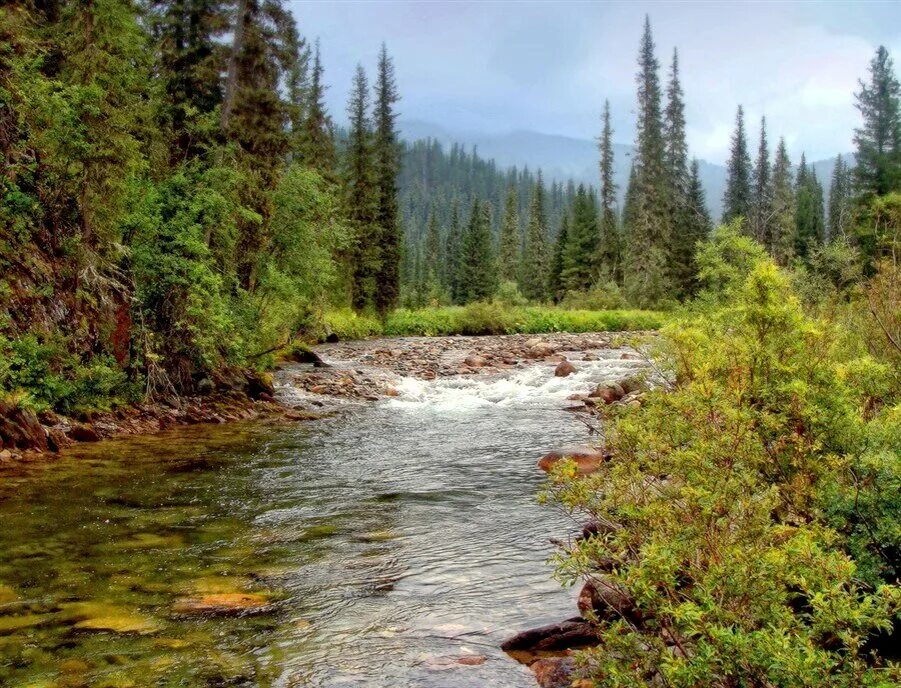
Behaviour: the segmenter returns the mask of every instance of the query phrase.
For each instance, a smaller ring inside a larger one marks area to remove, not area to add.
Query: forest
[[[602,600],[590,614],[601,644],[575,654],[585,686],[896,686],[901,679],[897,642],[901,605],[901,87],[889,50],[880,46],[853,91],[859,116],[852,156],[838,157],[831,179],[820,179],[803,153],[792,161],[786,139],[736,109],[722,218],[711,218],[688,133],[678,50],[661,65],[648,16],[637,52],[634,156],[623,203],[613,177],[614,132],[609,101],[598,105],[597,186],[546,177],[541,169],[501,168],[465,146],[402,140],[397,123],[403,95],[389,47],[383,43],[371,75],[358,65],[344,119],[327,110],[328,71],[313,27],[300,26],[284,0],[24,0],[0,7],[0,418],[20,410],[85,417],[146,402],[177,406],[238,369],[266,370],[315,342],[383,336],[661,330],[650,347],[664,383],[631,412],[601,408],[603,444],[614,459],[585,479],[567,461],[552,472],[543,499],[604,524],[599,534],[569,543],[555,555],[557,575],[566,584],[587,580],[621,592],[627,611]]]

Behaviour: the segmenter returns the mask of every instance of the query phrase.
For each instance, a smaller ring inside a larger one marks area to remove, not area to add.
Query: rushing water
[[[545,450],[586,438],[584,426],[564,409],[567,395],[600,380],[623,377],[635,363],[611,358],[580,365],[577,375],[554,379],[552,366],[535,366],[504,377],[454,378],[429,382],[400,380],[400,398],[348,409],[324,421],[284,425],[250,424],[185,428],[158,436],[113,441],[74,449],[57,461],[0,473],[0,686],[295,686],[440,687],[533,686],[529,672],[497,649],[503,639],[520,628],[572,616],[574,593],[551,580],[549,540],[573,528],[563,514],[535,502],[542,478],[534,463]],[[185,600],[237,592],[264,595],[267,606],[257,615],[213,617],[185,613]],[[467,656],[485,656],[481,665],[461,665],[454,660]]]

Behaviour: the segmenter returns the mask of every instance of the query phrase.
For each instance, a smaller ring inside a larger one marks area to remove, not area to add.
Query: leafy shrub
[[[581,668],[596,686],[666,686],[686,688],[702,685],[833,686],[889,686],[901,679],[899,668],[868,654],[867,639],[888,628],[901,603],[901,591],[893,582],[897,574],[899,494],[897,391],[892,389],[888,366],[868,358],[848,360],[833,323],[806,317],[786,278],[768,258],[746,263],[748,244],[733,234],[706,249],[708,275],[720,290],[665,328],[659,361],[671,370],[672,390],[651,392],[642,408],[612,414],[607,428],[608,448],[614,457],[589,478],[577,479],[571,463],[554,471],[546,494],[571,510],[613,525],[609,533],[579,541],[557,556],[557,574],[568,583],[585,577],[613,588],[635,603],[631,622],[616,614],[597,617],[601,646],[580,653]]]
[[[516,282],[510,281],[506,281],[501,283],[495,296],[494,300],[504,306],[509,307],[520,307],[528,305],[528,301],[521,292]]]
[[[596,285],[586,292],[567,292],[560,304],[561,308],[569,310],[605,310],[622,309],[626,307],[626,301],[619,288],[614,282],[602,285]]]
[[[382,334],[382,325],[377,319],[359,314],[349,309],[328,311],[322,318],[322,325],[318,335],[319,340],[324,340],[326,336],[333,335],[342,340],[364,339],[368,337]]]

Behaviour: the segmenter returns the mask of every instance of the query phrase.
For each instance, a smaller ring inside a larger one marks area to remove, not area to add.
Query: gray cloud
[[[464,2],[294,2],[290,4],[304,36],[321,38],[330,109],[341,122],[354,66],[361,61],[371,73],[380,43],[384,40],[395,59],[402,97],[402,118],[429,121],[454,131],[504,132],[521,128],[588,139],[597,134],[599,112],[604,98],[610,98],[618,141],[628,143],[633,138],[634,84],[637,51],[644,13],[650,13],[663,79],[675,46],[679,48],[692,154],[719,163],[725,159],[737,103],[744,104],[753,137],[761,114],[767,116],[771,140],[784,135],[795,158],[803,150],[816,159],[851,149],[852,128],[859,122],[852,95],[877,45],[884,44],[901,61],[901,4],[894,2],[716,3]]]

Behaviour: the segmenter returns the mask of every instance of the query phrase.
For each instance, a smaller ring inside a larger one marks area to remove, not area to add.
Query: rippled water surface
[[[554,379],[552,366],[538,366],[501,378],[399,381],[400,398],[348,409],[325,421],[285,425],[198,426],[160,435],[79,447],[53,463],[28,465],[0,475],[0,685],[17,686],[506,686],[534,686],[528,671],[499,652],[498,644],[515,630],[573,615],[573,593],[551,580],[549,539],[566,533],[573,525],[559,512],[535,503],[542,477],[534,462],[547,449],[586,438],[584,426],[564,409],[568,393],[587,390],[591,381],[622,376],[633,363],[612,358],[580,366],[577,376]],[[250,593],[260,613],[244,616],[198,616],[191,607],[197,600],[234,599],[237,593]],[[485,656],[484,664],[469,666],[454,661],[468,655]]]

